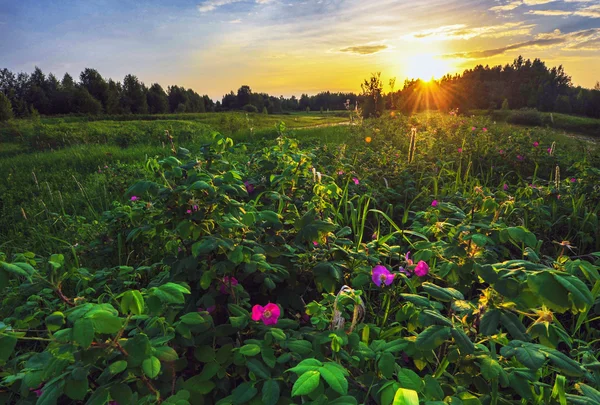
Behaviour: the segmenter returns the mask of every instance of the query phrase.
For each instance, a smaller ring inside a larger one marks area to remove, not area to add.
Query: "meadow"
[[[60,117],[10,121],[0,127],[0,261],[0,402],[19,404],[323,404],[432,405],[455,404],[600,404],[600,223],[600,148],[553,125],[526,125],[493,115],[464,116],[431,111],[408,116],[387,111],[382,118],[349,120],[347,113],[274,115],[232,113],[164,115],[143,119]],[[552,119],[572,123],[578,120],[555,115]],[[591,129],[598,120],[584,119]]]

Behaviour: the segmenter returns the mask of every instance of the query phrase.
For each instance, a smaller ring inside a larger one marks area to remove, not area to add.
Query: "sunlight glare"
[[[447,61],[431,54],[418,54],[420,55],[415,55],[406,59],[402,66],[406,76],[409,79],[420,79],[424,81],[431,81],[431,79],[438,79],[449,73],[454,73],[454,67]]]

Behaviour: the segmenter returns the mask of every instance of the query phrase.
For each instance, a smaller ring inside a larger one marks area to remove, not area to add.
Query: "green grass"
[[[537,126],[551,128],[581,134],[600,137],[600,119],[579,116],[567,114],[539,112],[532,110],[525,112],[522,110],[496,110],[491,115],[494,120],[529,126]],[[489,111],[477,110],[472,112],[477,115],[488,115]]]

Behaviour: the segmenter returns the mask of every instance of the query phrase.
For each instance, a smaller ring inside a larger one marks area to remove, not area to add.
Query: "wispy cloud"
[[[444,58],[477,59],[484,59],[503,54],[510,51],[529,48],[534,48],[541,49],[554,47],[558,45],[562,45],[564,49],[569,49],[573,50],[578,49],[583,50],[587,50],[597,45],[597,41],[600,40],[600,28],[594,28],[583,30],[567,33],[563,33],[557,29],[551,32],[538,34],[534,39],[509,45],[503,47],[485,50],[469,51],[443,55]]]
[[[197,4],[197,8],[200,13],[204,13],[212,11],[219,7],[235,3],[242,1],[243,0],[207,0],[198,5]]]
[[[530,10],[527,14],[546,16],[568,16],[573,14],[573,12],[562,10]]]
[[[388,46],[383,44],[378,45],[363,45],[347,47],[339,50],[343,52],[353,53],[361,55],[367,55],[376,53],[384,50],[388,48]]]
[[[444,40],[469,39],[477,37],[488,38],[495,38],[515,36],[528,35],[535,28],[536,24],[526,24],[523,22],[511,22],[506,24],[477,27],[469,27],[465,24],[458,24],[419,31],[404,36],[404,39],[411,40]]]

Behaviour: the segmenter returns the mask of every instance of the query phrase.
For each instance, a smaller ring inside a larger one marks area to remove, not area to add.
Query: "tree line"
[[[168,87],[166,91],[157,82],[148,87],[132,74],[126,75],[122,82],[106,79],[95,69],[86,68],[80,75],[78,83],[67,72],[60,81],[52,72],[46,76],[37,66],[32,74],[22,73],[15,74],[7,69],[0,70],[0,96],[0,109],[6,114],[18,117],[26,117],[32,114],[54,115],[63,114],[86,114],[90,115],[105,114],[153,114],[183,112],[199,112],[214,111],[214,102],[206,95],[202,96],[190,89],[174,85]],[[10,105],[11,113],[5,110]]]
[[[446,75],[439,80],[425,81],[418,79],[405,80],[402,89],[395,90],[395,78],[388,80],[389,92],[385,93],[381,74],[375,74],[362,82],[362,93],[324,91],[314,95],[302,94],[300,98],[275,96],[264,93],[255,93],[247,84],[226,94],[216,103],[206,95],[201,96],[193,90],[178,86],[169,86],[166,91],[157,82],[148,87],[132,74],[126,75],[122,83],[103,78],[97,70],[88,68],[81,73],[77,83],[67,72],[60,81],[53,74],[45,75],[37,66],[32,74],[22,73],[15,74],[7,69],[0,70],[0,120],[16,117],[26,117],[32,114],[56,115],[61,114],[149,114],[243,110],[251,112],[280,113],[291,111],[317,111],[354,109],[357,103],[365,117],[380,115],[384,109],[397,110],[408,113],[434,109],[446,111],[457,108],[462,112],[477,109],[509,109],[534,108],[538,110],[577,114],[600,118],[600,82],[592,89],[574,86],[562,66],[549,68],[539,59],[529,60],[519,56],[511,64],[492,66],[479,65],[460,74]]]
[[[546,112],[556,112],[583,115],[600,119],[600,82],[592,89],[572,85],[571,77],[567,75],[562,66],[549,68],[541,59],[528,60],[519,55],[511,64],[492,66],[479,65],[460,74],[443,76],[440,80],[425,81],[417,79],[405,80],[403,87],[397,91],[394,89],[395,79],[389,80],[390,92],[383,94],[384,85],[379,73],[372,75],[370,79],[364,81],[362,95],[365,101],[363,111],[365,116],[379,115],[385,109],[391,109],[409,113],[431,109],[448,110],[458,108],[460,112],[467,112],[474,109],[517,109],[528,108]]]

